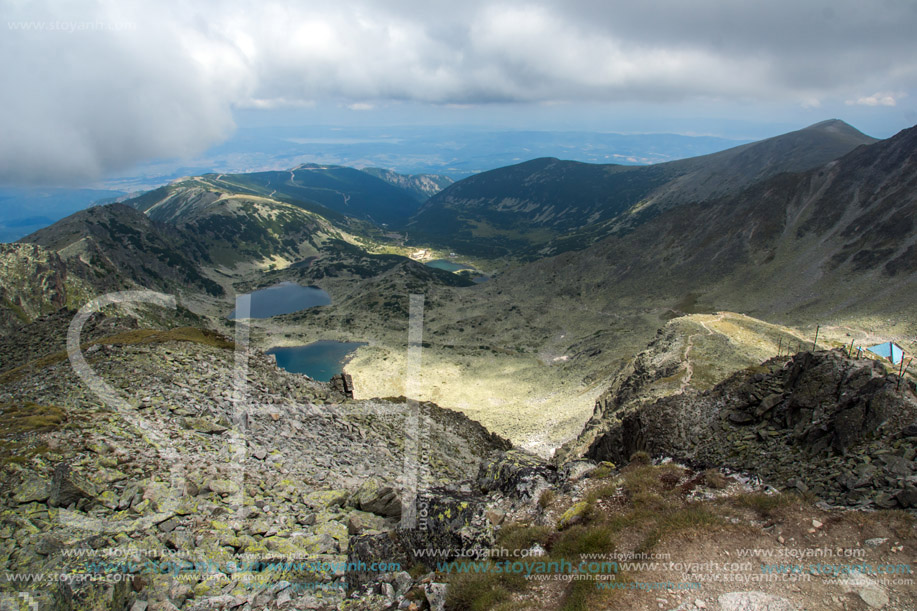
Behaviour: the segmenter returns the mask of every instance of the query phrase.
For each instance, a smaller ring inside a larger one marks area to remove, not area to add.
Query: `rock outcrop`
[[[788,359],[772,359],[760,367],[739,372],[706,393],[693,392],[667,397],[630,411],[592,443],[585,456],[594,460],[624,461],[636,451],[755,473],[773,485],[798,488],[837,504],[889,507],[914,507],[915,443],[908,427],[917,421],[917,403],[912,382],[901,383],[877,361],[849,359],[842,351],[802,352]]]

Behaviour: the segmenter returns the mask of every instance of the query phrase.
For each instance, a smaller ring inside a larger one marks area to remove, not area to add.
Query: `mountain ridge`
[[[545,158],[487,172],[459,181],[428,200],[412,219],[409,227],[414,231],[458,248],[489,249],[490,254],[520,254],[529,258],[581,248],[612,232],[615,224],[633,224],[636,211],[640,220],[684,201],[703,201],[737,191],[764,178],[788,171],[804,171],[831,161],[860,145],[877,142],[840,120],[828,120],[797,131],[704,156],[646,166],[596,165]],[[441,228],[449,225],[451,232],[447,234]]]

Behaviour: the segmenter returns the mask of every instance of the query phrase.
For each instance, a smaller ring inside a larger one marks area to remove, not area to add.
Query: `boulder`
[[[21,504],[34,502],[38,502],[42,503],[48,500],[51,493],[51,483],[44,479],[32,474],[25,476],[18,489],[14,498],[14,502]]]
[[[519,450],[511,450],[506,452],[495,452],[480,467],[476,482],[479,489],[485,493],[497,490],[512,498],[524,501],[537,501],[542,491],[558,481],[557,469],[538,457]]]
[[[363,511],[386,517],[400,517],[402,513],[402,506],[400,496],[395,489],[390,486],[385,485],[382,481],[375,478],[371,478],[363,482],[359,489],[348,499],[348,504]]]
[[[48,498],[48,504],[53,507],[68,507],[79,502],[84,499],[93,501],[97,495],[93,486],[86,480],[72,472],[70,465],[65,463],[59,463],[54,470]]]
[[[352,399],[354,398],[352,377],[348,374],[342,373],[334,375],[329,381],[329,383],[333,389],[348,398]]]
[[[490,549],[494,544],[495,529],[493,523],[488,519],[485,499],[477,495],[446,489],[434,489],[416,498],[416,523],[411,528],[401,527],[397,531],[411,560],[411,565],[421,563],[430,566],[432,557],[425,550],[437,550],[437,560],[448,561],[471,550]]]

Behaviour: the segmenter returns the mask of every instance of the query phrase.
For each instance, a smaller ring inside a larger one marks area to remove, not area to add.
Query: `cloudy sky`
[[[917,3],[912,0],[642,0],[633,3],[604,0],[465,0],[451,3],[434,0],[178,1],[0,0],[0,184],[47,182],[80,183],[153,159],[194,155],[228,138],[239,126],[273,124],[470,124],[498,128],[700,133],[739,138],[767,136],[838,116],[873,136],[885,137],[917,123]]]

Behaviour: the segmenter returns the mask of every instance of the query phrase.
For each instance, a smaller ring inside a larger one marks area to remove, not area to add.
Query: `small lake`
[[[365,342],[343,342],[328,340],[321,340],[307,345],[288,347],[272,348],[266,353],[275,355],[278,366],[292,373],[304,374],[316,380],[326,382],[333,376],[342,372],[344,365],[354,351],[361,346],[367,345]]]
[[[435,259],[424,264],[427,266],[451,272],[454,272],[465,269],[474,269],[471,265],[458,263],[444,259]]]
[[[251,293],[251,307],[250,318],[265,318],[295,312],[317,306],[328,305],[332,302],[330,295],[322,289],[315,287],[305,287],[293,282],[283,282],[273,286],[257,290]],[[235,309],[228,315],[228,319],[236,319],[236,313]]]

